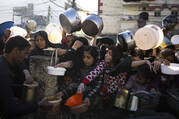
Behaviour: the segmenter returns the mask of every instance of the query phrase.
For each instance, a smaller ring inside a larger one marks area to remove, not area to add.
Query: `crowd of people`
[[[95,44],[91,45],[86,37],[80,37],[70,34],[63,34],[62,44],[53,44],[49,42],[47,32],[42,30],[35,33],[34,37],[29,41],[20,36],[10,37],[10,33],[6,29],[1,37],[1,41],[0,72],[0,115],[2,119],[18,118],[27,114],[37,111],[38,108],[47,109],[53,107],[48,102],[46,97],[39,102],[35,103],[22,103],[21,99],[22,91],[22,87],[17,87],[17,84],[23,84],[24,82],[33,82],[33,76],[30,74],[29,63],[30,56],[39,55],[46,55],[44,49],[51,47],[57,49],[59,58],[58,64],[54,67],[63,67],[67,69],[63,77],[58,77],[58,92],[54,95],[62,98],[60,105],[60,111],[72,114],[78,114],[82,118],[88,117],[89,113],[93,113],[95,118],[110,119],[173,119],[178,118],[179,105],[178,98],[174,98],[167,92],[170,90],[176,90],[177,95],[179,82],[178,75],[167,75],[161,73],[161,64],[169,65],[171,63],[178,63],[179,59],[178,55],[178,48],[179,44],[172,42],[169,32],[174,29],[178,22],[177,16],[169,15],[163,19],[162,24],[163,28],[164,38],[162,45],[155,49],[146,50],[142,50],[136,47],[129,49],[128,44],[121,46],[120,41],[116,42],[107,36],[96,39]],[[141,95],[137,95],[139,99],[139,105],[137,111],[132,111],[120,108],[115,106],[116,96],[123,88],[134,94],[139,91],[143,91],[148,92]],[[65,105],[68,98],[75,94],[83,94],[81,107],[77,109]],[[150,94],[155,94],[154,96],[150,96]]]

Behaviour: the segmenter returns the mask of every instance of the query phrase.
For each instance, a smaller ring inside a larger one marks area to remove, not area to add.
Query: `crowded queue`
[[[45,30],[37,31],[34,36],[29,40],[19,34],[15,36],[11,36],[11,32],[7,27],[1,36],[0,67],[0,115],[2,119],[20,118],[21,117],[36,111],[40,108],[47,111],[55,106],[48,102],[49,97],[45,97],[38,102],[28,103],[23,103],[21,97],[23,88],[16,86],[21,85],[25,82],[30,83],[35,82],[29,68],[29,60],[31,56],[40,55],[46,55],[44,49],[49,48],[54,48],[59,58],[55,68],[62,67],[66,69],[65,75],[58,77],[58,91],[51,98],[55,97],[61,99],[60,104],[54,108],[59,108],[61,114],[65,113],[74,117],[78,114],[80,118],[123,119],[174,119],[178,117],[179,105],[177,94],[179,82],[178,78],[178,74],[171,74],[163,73],[161,67],[163,65],[168,66],[172,63],[179,63],[178,52],[179,39],[178,35],[170,36],[169,33],[178,24],[178,20],[176,16],[170,15],[163,19],[162,24],[164,36],[159,46],[154,48],[146,46],[139,46],[138,41],[131,46],[124,37],[126,32],[124,32],[118,37],[116,41],[107,36],[98,37],[93,39],[93,43],[90,43],[88,38],[66,33],[65,29],[63,30],[62,41],[58,44],[51,43],[48,38],[48,34]],[[67,103],[69,98],[75,95],[81,96],[81,101],[79,105],[71,106]],[[124,95],[121,91],[127,91],[126,95],[133,98],[137,98],[135,104],[138,105],[132,108],[133,100],[130,102],[129,98],[120,97]],[[133,39],[133,36],[130,30],[128,35]],[[170,90],[175,91],[175,92],[171,94]],[[174,101],[171,103],[168,101]],[[145,25],[141,27],[144,28]]]

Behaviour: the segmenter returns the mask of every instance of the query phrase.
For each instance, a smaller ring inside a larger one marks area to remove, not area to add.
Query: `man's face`
[[[22,63],[23,63],[24,59],[28,57],[29,53],[30,47],[26,48],[25,49],[21,51],[17,49],[16,48],[17,51],[15,52],[17,52],[15,56],[15,61],[14,59],[15,62],[14,63],[18,65]]]

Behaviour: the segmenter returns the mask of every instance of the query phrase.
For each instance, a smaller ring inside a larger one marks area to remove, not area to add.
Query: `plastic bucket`
[[[147,50],[152,49],[159,47],[163,40],[164,36],[162,29],[156,25],[146,25],[146,26],[141,28],[137,30],[134,37],[136,44],[137,47],[143,50]]]

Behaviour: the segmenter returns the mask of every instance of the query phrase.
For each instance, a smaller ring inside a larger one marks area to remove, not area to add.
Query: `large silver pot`
[[[127,31],[122,32],[118,34],[117,35],[117,41],[122,47],[124,51],[134,49],[136,45],[135,44],[134,35],[131,31],[127,30]]]
[[[93,14],[89,15],[83,22],[82,25],[82,29],[84,33],[90,36],[92,36],[99,35],[101,32],[103,28],[103,22],[101,18],[97,15]]]
[[[68,9],[68,10],[61,14],[60,13],[59,19],[64,31],[67,33],[70,33],[81,30],[81,20],[79,15],[75,9],[71,8]]]

